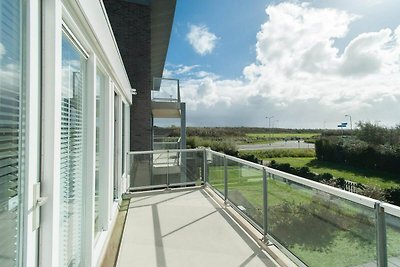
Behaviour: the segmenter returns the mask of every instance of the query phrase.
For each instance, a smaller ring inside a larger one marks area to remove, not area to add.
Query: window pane
[[[122,104],[122,139],[122,150],[121,169],[123,174],[125,171],[124,167],[125,165],[125,159],[126,155],[125,142],[126,142],[125,137],[125,113],[126,105],[123,101]]]
[[[82,211],[83,207],[82,194],[83,177],[84,125],[84,120],[85,116],[83,106],[84,101],[85,69],[85,60],[69,39],[63,34],[62,45],[62,83],[61,116],[61,183],[60,233],[62,239],[60,258],[60,266],[80,266],[82,249],[81,243],[82,237]]]
[[[23,156],[23,131],[22,126],[23,102],[21,82],[21,15],[20,1],[6,1],[0,0],[0,231],[1,235],[0,242],[0,266],[17,266],[19,254],[18,256],[20,222],[19,213],[21,209],[21,181],[23,166],[22,162]]]
[[[100,159],[102,148],[100,141],[101,132],[103,129],[102,123],[103,117],[102,107],[101,102],[105,88],[105,77],[103,73],[99,70],[97,70],[96,83],[96,156],[95,179],[95,210],[94,227],[95,237],[99,231],[100,233],[99,216],[99,201],[100,197],[99,193],[100,181],[100,168],[101,164]]]

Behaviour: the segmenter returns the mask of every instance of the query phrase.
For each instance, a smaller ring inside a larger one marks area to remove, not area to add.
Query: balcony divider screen
[[[61,182],[60,233],[61,238],[60,255],[60,266],[81,266],[82,242],[82,219],[83,201],[82,197],[83,189],[84,139],[84,125],[85,113],[84,111],[85,59],[68,36],[63,33],[62,46],[62,83],[61,116]]]
[[[19,250],[20,242],[19,242],[21,219],[20,212],[22,209],[21,203],[23,203],[21,191],[22,187],[23,154],[24,150],[23,145],[23,132],[24,118],[23,113],[24,103],[22,87],[21,70],[21,1],[0,1],[0,234],[0,266],[4,267],[20,265],[19,260],[20,255]]]

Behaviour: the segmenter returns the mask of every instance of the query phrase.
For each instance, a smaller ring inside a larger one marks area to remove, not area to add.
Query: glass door
[[[120,181],[120,168],[119,168],[121,163],[120,158],[120,126],[120,99],[118,95],[114,92],[114,191],[113,189],[114,195],[114,199],[118,199],[119,198],[118,193]]]
[[[25,122],[24,109],[24,93],[22,82],[21,20],[21,1],[6,1],[0,0],[0,234],[0,266],[4,267],[20,265],[22,256],[23,216],[23,206],[24,164],[23,159],[25,154],[24,137],[25,132],[24,129]]]
[[[62,39],[62,71],[61,114],[61,166],[60,173],[61,177],[60,192],[61,196],[60,219],[60,234],[61,238],[60,255],[60,266],[78,266],[82,265],[82,253],[83,205],[83,184],[84,152],[85,118],[86,116],[84,108],[85,86],[85,72],[86,60],[73,41],[68,35],[64,33]]]

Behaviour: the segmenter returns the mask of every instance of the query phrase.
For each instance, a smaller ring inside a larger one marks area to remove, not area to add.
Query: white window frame
[[[61,92],[62,30],[63,26],[74,43],[87,57],[86,94],[86,125],[85,156],[87,160],[84,175],[94,179],[85,179],[84,219],[85,225],[82,238],[83,242],[83,265],[88,266],[97,265],[100,261],[105,249],[104,245],[110,237],[110,231],[114,225],[118,208],[118,202],[113,199],[114,129],[114,89],[120,99],[130,104],[131,99],[126,99],[127,83],[126,74],[116,73],[110,66],[101,64],[110,60],[97,42],[88,25],[81,23],[86,23],[85,17],[80,9],[87,2],[54,0],[50,1],[43,1],[43,22],[42,26],[43,38],[43,66],[43,114],[42,121],[44,121],[42,139],[42,177],[43,195],[48,196],[50,201],[43,206],[39,256],[39,266],[58,266],[59,260],[60,229],[59,225],[60,185],[60,158]],[[95,163],[96,157],[95,153],[96,85],[96,72],[98,67],[105,75],[105,90],[101,105],[103,113],[102,124],[103,128],[100,137],[100,142],[103,147],[103,151],[100,156],[101,165],[103,169],[100,173],[100,202],[99,225],[103,231],[94,241],[94,221]],[[129,125],[124,124],[127,131],[125,145],[129,148]],[[122,70],[113,58],[111,62],[116,67],[118,72]],[[127,112],[125,118],[125,123],[130,120]],[[122,176],[122,170],[119,170],[119,181]],[[118,195],[122,192],[119,186]],[[121,90],[120,86],[126,89]]]

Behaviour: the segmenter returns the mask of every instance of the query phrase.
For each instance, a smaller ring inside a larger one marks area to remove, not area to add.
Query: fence
[[[375,264],[379,266],[394,266],[400,259],[400,208],[389,204],[319,183],[207,149],[196,149],[192,150],[179,150],[136,152],[130,152],[127,156],[128,167],[127,172],[130,176],[130,190],[134,191],[154,188],[205,184],[211,188],[255,227],[261,233],[300,266],[357,266],[365,264]]]

